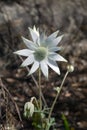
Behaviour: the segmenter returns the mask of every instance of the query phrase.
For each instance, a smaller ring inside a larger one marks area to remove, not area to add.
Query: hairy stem
[[[41,100],[42,95],[41,84],[41,71],[39,67],[39,96],[40,108],[41,111],[42,107],[42,98]]]
[[[64,77],[60,86],[59,92],[57,92],[57,94],[54,100],[49,113],[48,119],[50,120],[54,107],[59,96],[63,86],[66,78],[69,72],[70,71],[67,71]]]

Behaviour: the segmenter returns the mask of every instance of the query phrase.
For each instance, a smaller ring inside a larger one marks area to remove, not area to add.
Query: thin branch
[[[10,98],[15,106],[17,112],[20,120],[22,123],[22,120],[20,112],[18,107],[16,103],[13,98],[13,97],[9,91],[3,83],[1,77],[0,79],[0,84],[3,89],[7,92]],[[23,124],[22,125],[23,127]]]

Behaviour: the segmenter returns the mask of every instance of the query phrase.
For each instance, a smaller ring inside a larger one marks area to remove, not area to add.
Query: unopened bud
[[[68,65],[67,68],[69,72],[73,72],[74,70],[74,66],[72,65]]]
[[[26,102],[24,106],[24,116],[29,118],[30,116],[31,118],[34,112],[34,104],[30,102]]]
[[[60,87],[55,87],[54,90],[56,90],[59,94],[60,90]]]

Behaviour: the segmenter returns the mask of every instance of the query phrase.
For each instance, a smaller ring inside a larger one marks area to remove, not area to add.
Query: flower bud
[[[26,102],[24,108],[24,116],[29,118],[30,116],[31,118],[34,112],[34,104],[31,102]]]
[[[67,68],[68,72],[73,72],[74,70],[74,66],[72,65],[68,65]]]

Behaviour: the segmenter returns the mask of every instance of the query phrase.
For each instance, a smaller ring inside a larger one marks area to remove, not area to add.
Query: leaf
[[[70,130],[70,126],[69,123],[66,118],[64,114],[62,114],[62,118],[64,122],[64,124],[65,130]]]

